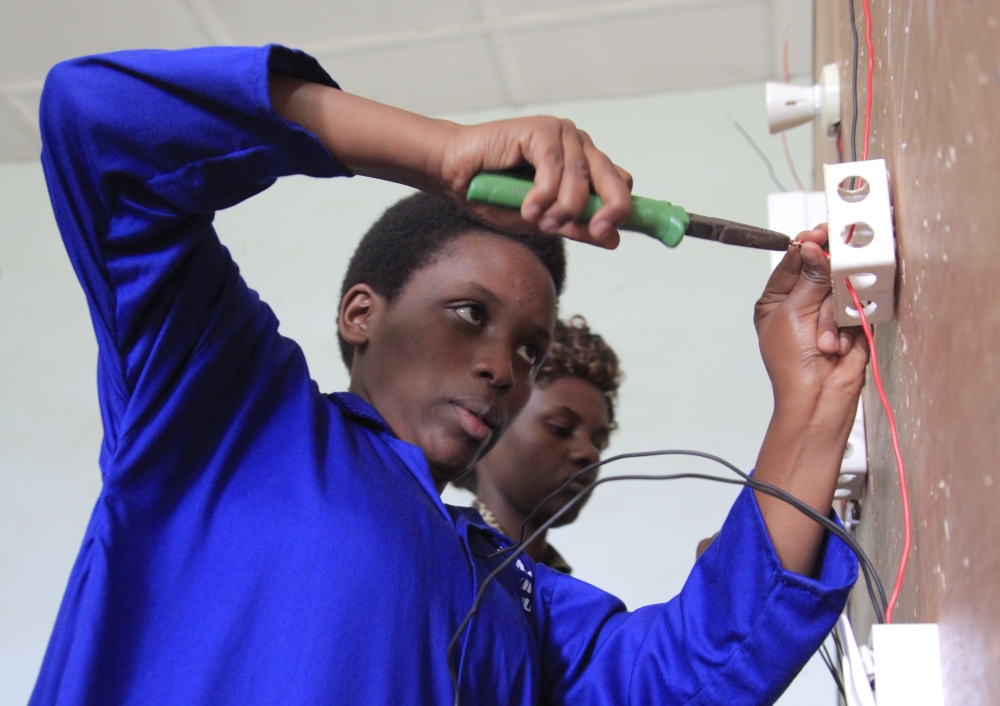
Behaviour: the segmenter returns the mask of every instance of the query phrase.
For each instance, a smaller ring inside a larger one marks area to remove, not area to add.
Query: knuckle
[[[545,151],[542,156],[542,161],[544,166],[552,168],[562,168],[564,161],[564,157],[562,151],[553,147]]]
[[[571,159],[565,164],[564,169],[569,175],[583,179],[589,179],[590,175],[590,169],[587,162],[584,158],[580,157]]]
[[[538,121],[539,126],[547,132],[559,134],[562,129],[562,122],[557,118],[547,115],[542,116],[537,116],[536,120]]]

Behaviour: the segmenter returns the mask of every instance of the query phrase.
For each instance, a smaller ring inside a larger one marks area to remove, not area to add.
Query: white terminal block
[[[845,280],[849,278],[860,300],[867,320],[872,324],[888,322],[894,318],[895,298],[896,252],[885,160],[874,160],[824,165],[829,229],[829,247],[833,284],[836,324],[841,327],[860,326],[860,318],[847,289]]]

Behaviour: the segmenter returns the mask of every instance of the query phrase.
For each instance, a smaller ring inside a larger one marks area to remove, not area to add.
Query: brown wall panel
[[[913,544],[910,564],[895,616],[896,622],[939,622],[946,698],[948,706],[1000,705],[1000,25],[1000,2],[968,0],[871,1],[874,68],[870,158],[885,158],[889,170],[899,259],[896,321],[878,326],[875,337],[886,392],[895,411],[911,497]],[[902,546],[902,511],[889,430],[869,373],[865,397],[870,476],[858,533],[890,592]],[[816,66],[839,60],[842,71],[845,160],[849,158],[851,36],[847,0],[816,0]],[[862,0],[855,0],[860,41],[858,155],[862,153],[867,58]],[[872,612],[856,590],[851,611],[860,639],[867,639]],[[816,136],[816,164],[836,158],[830,142]]]

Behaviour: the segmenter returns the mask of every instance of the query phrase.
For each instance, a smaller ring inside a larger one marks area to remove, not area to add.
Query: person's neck
[[[389,428],[390,433],[399,439],[399,435],[393,429],[390,423],[376,405],[372,395],[362,380],[360,375],[355,376],[353,368],[352,375],[348,391],[349,392],[361,398],[375,409]],[[428,463],[431,472],[431,476],[438,494],[441,495],[445,489],[449,481],[434,467]]]
[[[525,518],[523,514],[509,503],[496,489],[489,485],[481,483],[476,496],[493,514],[503,529],[504,534],[516,541],[520,538],[522,524]],[[525,551],[532,560],[540,562],[544,559],[547,543],[546,539],[547,531],[540,534],[531,544],[526,547]],[[534,519],[526,526],[524,537],[529,537],[536,531],[541,523]]]

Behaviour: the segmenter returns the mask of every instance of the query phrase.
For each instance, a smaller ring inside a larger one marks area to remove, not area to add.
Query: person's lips
[[[566,491],[575,496],[581,493],[595,481],[597,480],[597,470],[595,469],[584,474],[577,478],[567,487]]]
[[[581,480],[576,480],[570,484],[566,489],[574,496],[579,494],[585,490],[589,484]]]
[[[458,418],[461,426],[468,435],[476,439],[484,440],[490,437],[500,426],[500,414],[497,408],[485,403],[475,400],[466,400],[453,400],[452,403],[458,411]]]

